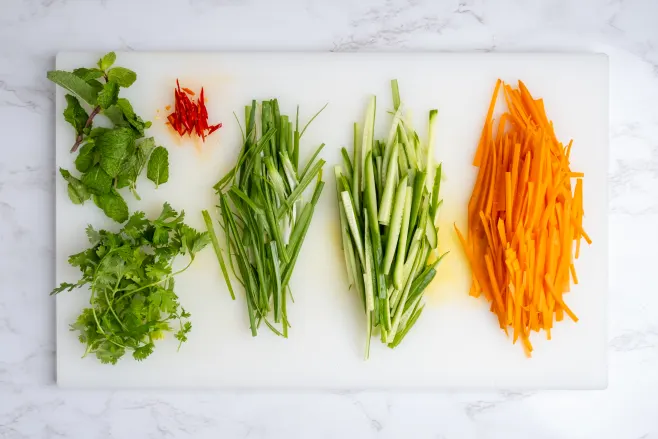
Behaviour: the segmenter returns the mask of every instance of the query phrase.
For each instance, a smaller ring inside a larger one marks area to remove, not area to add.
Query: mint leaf
[[[92,193],[100,195],[109,193],[112,185],[112,178],[97,164],[92,167],[89,172],[83,175],[81,181]]]
[[[148,159],[152,152],[155,147],[155,141],[153,137],[142,139],[144,140],[137,145],[137,154],[139,161],[140,165],[139,174],[141,171],[146,164]]]
[[[136,80],[137,76],[135,72],[126,68],[120,67],[116,67],[111,69],[107,72],[108,80],[112,82],[115,82],[122,87],[126,88],[131,86]]]
[[[133,154],[128,156],[121,165],[121,168],[117,176],[117,188],[129,187],[134,185],[138,175],[138,161],[137,156]]]
[[[131,129],[122,127],[107,131],[96,139],[96,144],[101,156],[100,159],[100,165],[107,174],[111,177],[115,177],[119,173],[122,162],[124,159],[126,151],[134,144],[134,137]]]
[[[86,144],[82,146],[79,151],[75,161],[76,168],[79,172],[84,173],[88,171],[95,163],[95,144],[93,140],[89,140]]]
[[[106,116],[115,126],[124,126],[128,125],[127,121],[125,120],[124,115],[122,110],[119,106],[115,104],[106,108],[101,113]]]
[[[88,118],[88,114],[82,107],[79,102],[77,98],[70,94],[66,94],[65,97],[67,102],[67,106],[63,113],[65,120],[73,126],[77,135],[82,134],[86,124]]]
[[[141,138],[144,134],[144,129],[149,127],[151,122],[145,123],[142,118],[136,115],[134,111],[132,106],[128,100],[124,98],[118,98],[116,106],[121,109],[124,118],[127,123],[132,126]]]
[[[152,153],[148,163],[147,174],[147,178],[154,182],[157,188],[159,185],[168,181],[169,173],[168,151],[163,147],[159,145]]]
[[[110,218],[119,223],[125,222],[128,218],[129,213],[127,205],[123,198],[114,189],[109,193],[95,196],[94,201],[104,212]]]
[[[72,73],[64,71],[55,70],[47,72],[47,78],[53,82],[79,97],[89,104],[92,105],[96,105],[98,92],[84,80]]]
[[[119,85],[115,82],[110,81],[103,85],[103,89],[98,95],[97,100],[98,104],[101,108],[106,109],[112,105],[116,104],[118,97],[119,89]]]
[[[86,68],[78,68],[74,69],[72,73],[87,82],[97,79],[103,76],[103,72],[99,69],[94,68],[90,69]]]
[[[74,204],[82,204],[89,199],[91,195],[83,183],[78,179],[72,176],[66,169],[60,168],[60,173],[64,179],[68,182],[68,193],[69,197]]]
[[[91,79],[86,81],[92,88],[96,94],[100,93],[103,89],[103,83],[95,79]]]
[[[98,65],[101,70],[104,71],[108,70],[114,63],[116,59],[116,55],[114,52],[110,52],[105,55],[98,61]]]

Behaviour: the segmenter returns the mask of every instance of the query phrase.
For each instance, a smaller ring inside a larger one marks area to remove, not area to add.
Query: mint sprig
[[[65,170],[60,171],[67,181],[69,198],[76,204],[82,204],[90,198],[111,218],[118,222],[124,222],[128,217],[127,205],[118,190],[127,186],[136,198],[140,199],[136,189],[136,180],[148,163],[151,170],[149,177],[157,186],[167,181],[169,172],[166,150],[161,147],[156,148],[153,138],[144,138],[145,130],[151,126],[151,122],[145,121],[136,114],[131,103],[120,95],[120,89],[130,87],[137,79],[136,73],[126,68],[114,66],[117,54],[110,52],[99,60],[96,67],[75,69],[71,72],[58,70],[47,72],[47,78],[70,92],[66,96],[67,106],[64,112],[64,118],[75,129],[76,138],[70,152],[79,152],[75,162],[76,169],[81,173],[81,177],[75,177]],[[93,124],[99,114],[111,122],[112,128],[95,128]],[[155,148],[158,156],[148,160]]]

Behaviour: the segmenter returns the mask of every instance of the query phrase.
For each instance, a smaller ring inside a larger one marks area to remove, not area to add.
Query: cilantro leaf
[[[111,106],[116,104],[118,97],[119,89],[119,85],[115,82],[110,81],[105,83],[102,90],[98,95],[97,100],[98,104],[102,109],[106,109]]]
[[[92,105],[96,105],[98,92],[84,80],[70,72],[56,70],[47,72],[47,78],[53,82],[79,97],[89,104]]]
[[[110,176],[97,164],[92,167],[88,172],[83,175],[81,181],[87,187],[91,193],[100,195],[109,193],[112,183],[112,177]]]
[[[77,135],[82,134],[89,116],[85,110],[81,106],[77,98],[70,94],[66,94],[65,97],[67,102],[67,106],[63,113],[65,120],[73,126]]]
[[[135,239],[139,238],[146,228],[150,222],[145,218],[144,212],[134,212],[130,217],[128,221],[124,226],[122,230],[125,234]]]
[[[95,196],[94,199],[95,203],[102,209],[107,216],[119,223],[125,222],[128,218],[129,212],[126,202],[116,190],[112,190],[111,192]]]
[[[119,172],[127,150],[134,145],[134,137],[132,131],[127,128],[116,128],[106,132],[95,141],[100,154],[100,165],[107,174],[111,177],[115,177]]]
[[[76,282],[64,282],[54,289],[51,294],[90,287],[91,291],[90,304],[69,327],[77,332],[79,341],[86,346],[85,352],[93,354],[103,364],[115,364],[130,351],[134,360],[141,361],[149,357],[155,349],[155,340],[162,339],[167,332],[173,332],[180,345],[187,340],[192,327],[189,321],[190,314],[180,305],[175,289],[174,277],[187,268],[174,272],[175,255],[183,254],[179,236],[184,235],[184,239],[193,250],[200,245],[193,244],[203,241],[205,233],[201,234],[182,223],[183,213],[178,214],[170,205],[164,205],[162,214],[156,220],[149,220],[142,211],[133,213],[118,234],[88,226],[86,231],[91,247],[69,257],[69,263],[80,270],[80,279]],[[147,237],[156,228],[167,234],[167,243],[161,246],[154,246]],[[110,194],[94,197],[101,206],[108,195],[117,195],[113,189]],[[172,323],[177,323],[177,330],[172,329]]]
[[[142,361],[152,354],[155,346],[153,343],[148,343],[146,344],[141,346],[137,348],[133,351],[133,358],[138,361]]]
[[[122,87],[126,88],[129,87],[136,81],[137,77],[136,73],[126,68],[120,67],[116,67],[107,71],[108,78],[110,82],[115,82]]]
[[[169,167],[168,152],[164,147],[160,146],[155,148],[151,154],[148,164],[147,173],[147,178],[154,182],[157,188],[159,185],[167,182],[169,175]]]
[[[78,287],[78,283],[74,284],[63,282],[58,287],[54,288],[50,294],[51,295],[55,295],[64,291],[71,291],[76,288]]]
[[[101,239],[101,234],[97,231],[90,225],[89,224],[85,230],[90,243],[94,245],[100,241]]]
[[[64,179],[68,182],[68,193],[69,197],[74,204],[82,204],[89,199],[91,195],[87,189],[84,183],[70,174],[70,172],[64,169],[60,168],[60,173]]]
[[[98,65],[100,69],[100,70],[105,71],[109,69],[114,63],[116,60],[116,56],[115,52],[110,52],[105,55],[98,61]]]

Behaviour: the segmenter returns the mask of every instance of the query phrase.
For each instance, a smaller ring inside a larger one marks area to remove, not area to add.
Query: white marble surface
[[[655,255],[658,242],[658,4],[655,0],[438,1],[310,0],[249,1],[231,0],[148,1],[2,0],[0,4],[0,381],[0,438],[267,438],[400,437],[427,438],[658,438],[658,303]],[[54,386],[54,301],[47,296],[53,282],[54,87],[45,80],[45,71],[54,66],[54,54],[60,50],[111,50],[162,50],[449,50],[508,51],[530,50],[603,51],[610,55],[611,79],[610,242],[609,389],[598,392],[524,392],[416,394],[404,393],[269,393],[61,391]]]

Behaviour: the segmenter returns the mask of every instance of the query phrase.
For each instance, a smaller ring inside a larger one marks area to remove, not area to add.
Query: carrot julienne
[[[522,81],[516,88],[497,80],[473,163],[479,169],[468,207],[468,227],[466,237],[454,226],[472,270],[472,279],[469,295],[476,297],[484,295],[504,332],[513,336],[513,344],[520,340],[526,354],[530,356],[533,349],[529,333],[543,329],[549,341],[554,322],[563,320],[565,314],[575,322],[579,319],[565,302],[564,294],[569,292],[571,283],[578,284],[574,261],[579,257],[581,240],[592,242],[583,227],[583,173],[570,170],[571,140],[566,146],[556,138],[552,122],[547,117],[542,99],[534,99]],[[501,89],[508,110],[494,123],[494,111]]]

